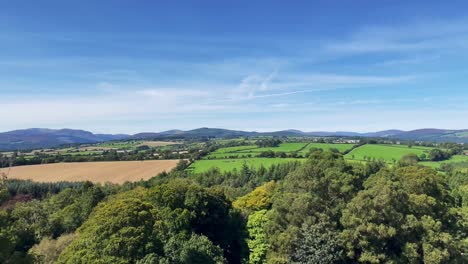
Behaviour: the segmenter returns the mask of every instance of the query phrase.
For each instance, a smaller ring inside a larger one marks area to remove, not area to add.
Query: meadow
[[[306,154],[311,150],[309,149],[316,148],[325,150],[329,150],[333,148],[337,149],[342,153],[350,149],[355,145],[353,144],[347,144],[339,143],[335,144],[327,143],[309,143],[304,149],[299,152],[301,154]]]
[[[468,156],[464,155],[456,155],[451,158],[452,159],[436,162],[429,161],[425,162],[420,162],[419,164],[437,169],[441,167],[444,164],[448,164],[452,165],[456,168],[462,169],[464,170],[468,169]]]
[[[259,168],[262,166],[266,168],[276,164],[285,163],[295,161],[303,161],[306,159],[282,158],[247,158],[245,159],[229,159],[207,160],[199,160],[189,166],[188,171],[195,173],[202,173],[207,171],[213,168],[219,168],[223,172],[231,171],[235,169],[240,170],[245,163],[248,167]]]
[[[345,154],[345,158],[349,160],[353,160],[364,161],[370,158],[373,159],[386,161],[384,162],[389,163],[393,163],[398,161],[404,156],[411,153],[418,155],[425,154],[427,155],[431,148],[425,147],[415,147],[409,148],[408,146],[400,145],[379,145],[367,144],[362,146],[355,149],[346,155]]]
[[[268,147],[256,148],[249,150],[239,151],[244,153],[249,152],[263,152],[267,151],[282,152],[289,153],[297,151],[299,151],[307,145],[307,143],[283,143],[276,147]]]
[[[287,158],[258,158],[257,156],[266,151],[280,152],[284,152],[288,154],[295,153],[305,156],[311,148],[318,148],[326,150],[333,148],[335,148],[342,152],[352,148],[353,144],[341,144],[319,143],[295,142],[288,142],[280,144],[278,147],[257,147],[256,145],[252,145],[229,147],[221,148],[209,154],[202,160],[195,161],[189,168],[192,172],[197,173],[205,172],[211,168],[216,167],[223,171],[231,171],[234,169],[240,169],[245,161],[250,168],[252,166],[256,168],[261,166],[268,167],[274,164],[298,160],[302,160],[303,159]]]
[[[126,182],[133,182],[143,180],[147,180],[162,172],[168,172],[176,166],[179,160],[153,160],[149,161],[126,161],[102,162],[59,163],[23,166],[12,167],[9,172],[7,168],[0,169],[0,173],[8,173],[8,178],[13,179],[32,180],[38,182],[56,182],[67,181],[71,182],[88,181],[99,183],[104,183],[109,182],[119,184]]]
[[[255,145],[251,145],[221,148],[209,154],[205,159],[216,159],[237,158],[243,158],[254,157],[258,156],[262,152],[269,151],[290,153],[297,152],[307,146],[307,143],[283,143],[276,147],[263,147],[261,148]]]
[[[247,146],[243,146],[227,147],[221,148],[211,153],[214,154],[221,154],[237,152],[254,149],[259,148],[255,145],[245,145]]]

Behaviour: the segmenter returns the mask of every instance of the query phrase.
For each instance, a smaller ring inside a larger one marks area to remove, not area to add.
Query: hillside
[[[31,129],[17,130],[1,133],[0,134],[0,149],[3,150],[31,149],[36,148],[43,148],[54,147],[66,144],[87,143],[95,143],[105,141],[122,139],[128,137],[127,135],[94,134],[90,132],[82,130],[64,129],[57,130],[51,129],[33,128]]]

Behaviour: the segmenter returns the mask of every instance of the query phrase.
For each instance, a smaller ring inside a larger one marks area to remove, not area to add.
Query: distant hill
[[[224,138],[244,136],[307,136],[330,137],[350,137],[383,138],[390,138],[406,140],[444,142],[468,143],[468,130],[455,130],[433,129],[421,129],[410,131],[404,131],[395,129],[366,133],[362,133],[343,131],[337,131],[333,132],[329,131],[325,131],[305,132],[298,130],[291,129],[287,130],[271,132],[255,132],[232,130],[216,128],[201,128],[187,131],[177,130],[173,130],[157,133],[142,133],[132,136],[132,138],[165,138],[169,139],[174,138],[197,138],[201,137],[220,138]]]
[[[55,130],[51,129],[36,128],[17,130],[1,133],[0,134],[0,150],[6,150],[29,149],[55,147],[66,144],[85,143],[95,143],[104,141],[117,140],[129,137],[126,135],[94,134],[90,132],[82,130],[64,129]]]
[[[447,142],[464,143],[468,143],[468,129],[462,130],[454,130],[434,129],[421,129],[410,131],[403,132],[390,137],[406,140],[429,141],[438,142]]]
[[[129,139],[159,139],[164,140],[198,138],[226,138],[243,137],[266,136],[292,137],[297,136],[341,137],[357,137],[388,138],[419,141],[445,142],[468,143],[468,130],[421,129],[410,131],[394,130],[389,130],[365,133],[341,131],[331,132],[326,131],[306,132],[292,129],[272,132],[265,132],[245,131],[216,128],[209,128],[205,127],[186,131],[180,130],[171,130],[160,132],[148,132],[131,135],[94,134],[88,131],[68,129],[62,129],[58,130],[37,128],[18,130],[8,132],[0,133],[0,150],[7,150],[28,149],[54,147],[66,144],[87,143],[94,143],[114,140]]]
[[[362,134],[367,137],[389,137],[396,136],[400,134],[405,132],[406,131],[398,130],[386,130],[382,131],[367,133]]]

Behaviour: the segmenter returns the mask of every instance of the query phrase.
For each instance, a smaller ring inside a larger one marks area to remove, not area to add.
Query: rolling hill
[[[166,139],[213,138],[226,138],[243,137],[266,136],[292,137],[297,136],[340,137],[389,138],[405,140],[440,142],[445,142],[468,143],[468,129],[462,130],[428,129],[421,129],[409,131],[395,130],[396,129],[366,133],[348,132],[344,131],[330,132],[325,131],[307,132],[292,129],[272,132],[264,132],[246,131],[204,127],[186,131],[180,130],[171,130],[160,132],[148,132],[132,135],[116,134],[118,135],[106,134],[94,134],[88,131],[69,129],[61,129],[57,130],[51,129],[36,128],[12,131],[0,133],[0,150],[11,150],[55,147],[66,144],[91,143],[125,139]]]
[[[126,135],[94,134],[90,132],[82,130],[64,129],[55,130],[53,129],[34,128],[30,129],[18,130],[0,133],[0,150],[6,150],[29,149],[40,148],[55,147],[60,145],[82,143],[95,143],[105,141],[123,139],[129,137]]]

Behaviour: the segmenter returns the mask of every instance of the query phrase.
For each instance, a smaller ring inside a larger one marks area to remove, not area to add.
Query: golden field
[[[179,160],[151,160],[149,161],[123,161],[101,162],[58,163],[50,164],[35,165],[12,167],[8,173],[8,168],[0,169],[0,174],[3,172],[8,174],[8,179],[16,179],[31,180],[39,182],[50,182],[69,181],[73,182],[82,181],[89,181],[97,183],[105,183],[107,182],[119,184],[129,181],[130,182],[149,179],[164,171],[168,172],[176,166]]]

